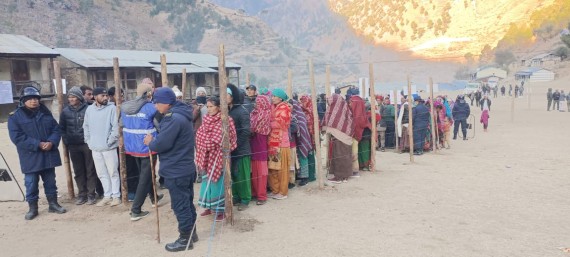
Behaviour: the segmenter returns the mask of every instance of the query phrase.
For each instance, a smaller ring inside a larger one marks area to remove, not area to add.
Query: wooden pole
[[[511,95],[511,122],[514,122],[514,118],[515,104],[515,95],[513,92]]]
[[[315,144],[316,149],[315,150],[315,161],[316,167],[317,177],[319,188],[324,188],[324,182],[325,176],[321,164],[321,148],[320,144]],[[313,63],[312,59],[309,59],[309,64],[310,80],[311,86],[312,102],[313,112],[318,114],[317,101],[316,102],[317,97],[317,93],[316,89],[314,71]],[[314,137],[315,139],[319,138],[319,124],[318,115],[313,115],[314,129]]]
[[[287,93],[290,99],[291,98],[292,99],[293,97],[292,90],[293,92],[292,87],[292,75],[293,77],[292,72],[292,70],[290,69],[288,69],[288,80],[287,89]]]
[[[168,82],[167,65],[166,58],[165,54],[161,54],[160,58],[161,64],[161,77],[162,87],[168,86]]]
[[[250,78],[249,73],[246,73],[246,86],[245,84],[246,88],[250,85]]]
[[[413,100],[412,89],[409,76],[407,77],[408,89],[408,106],[409,116],[408,114],[409,120],[409,121],[408,127],[410,151],[409,149],[410,157],[410,162],[413,163],[414,161],[414,152],[413,154],[414,149],[413,128],[413,112],[412,108],[413,104]]]
[[[326,68],[326,78],[325,93],[327,98],[331,96],[331,88],[330,81],[331,83],[330,76],[330,65],[327,65]]]
[[[224,179],[225,201],[225,214],[232,226],[234,224],[233,217],[233,203],[231,173],[230,166],[231,168],[231,161],[229,139],[229,114],[227,98],[227,80],[225,66],[225,51],[224,46],[222,43],[219,48],[218,69],[221,107],[223,139],[222,143],[224,166]]]
[[[527,88],[528,86],[528,91],[525,87],[525,93],[528,97],[528,108],[530,111],[531,107],[531,100],[530,83],[529,82],[525,83],[525,84]],[[567,112],[570,112],[570,110],[567,110]]]
[[[363,78],[363,82],[361,86],[361,94],[359,94],[363,96],[362,97],[364,100],[366,96],[366,83],[364,82],[366,82]]]
[[[329,150],[330,138],[330,134],[326,132],[324,139],[324,146],[326,159],[325,160],[325,170],[327,171],[327,175],[330,168],[330,160],[331,158]],[[330,75],[330,65],[326,65],[326,74],[325,93],[326,97],[325,102],[326,105],[326,99],[327,99],[331,96]],[[320,156],[318,156],[318,158],[323,158]]]
[[[66,145],[61,143],[63,152],[64,162],[64,169],[65,169],[68,192],[70,199],[74,199],[75,197],[72,172],[71,173],[70,160],[69,153]],[[58,61],[53,61],[54,72],[56,84],[57,91],[57,95],[59,114],[61,115],[64,105],[63,90],[61,74],[61,69]]]
[[[430,97],[431,101],[430,105],[431,121],[431,128],[432,142],[433,152],[436,153],[437,151],[436,132],[435,128],[436,128],[435,124],[436,120],[434,113],[434,102],[435,104],[433,90],[434,90],[433,83],[433,79],[430,77],[429,81],[430,85]]]
[[[377,128],[376,119],[376,109],[377,107],[375,95],[374,80],[374,67],[373,63],[369,63],[369,78],[370,92],[371,114],[372,131],[371,136],[371,152],[370,150],[371,158],[371,172],[375,172],[376,163],[375,160],[377,140],[377,133],[376,126]]]
[[[398,125],[398,116],[399,110],[398,105],[399,99],[398,90],[394,90],[394,99],[392,99],[394,105],[395,115],[395,123],[394,121],[395,127],[394,131],[395,135],[395,149],[397,153],[399,150],[399,144],[398,129],[397,131]]]
[[[125,206],[128,206],[128,193],[127,178],[126,159],[124,143],[123,130],[121,126],[119,126],[119,165],[121,181],[121,195],[122,201]],[[120,120],[121,106],[121,92],[122,90],[120,73],[119,66],[119,61],[117,57],[113,57],[113,61],[114,81],[116,92],[117,97],[115,98],[117,111],[117,120],[118,124],[121,124]]]
[[[158,196],[156,187],[156,183],[155,164],[153,156],[151,151],[149,148],[149,153],[151,169],[152,175],[151,173],[152,181],[152,185],[155,202],[154,204],[155,206],[156,217],[157,235],[157,242],[160,243],[160,229],[158,201]]]
[[[189,94],[186,94],[187,86],[187,73],[186,68],[183,68],[182,73],[182,83],[181,87],[182,93],[182,99],[185,100],[186,100],[186,96]]]

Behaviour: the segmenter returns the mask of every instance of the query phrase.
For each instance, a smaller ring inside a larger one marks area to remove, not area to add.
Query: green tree
[[[561,41],[568,47],[570,48],[570,35],[562,35],[561,37]]]
[[[562,60],[565,60],[568,56],[570,53],[570,49],[568,47],[564,46],[561,46],[555,50],[554,55],[561,57]]]

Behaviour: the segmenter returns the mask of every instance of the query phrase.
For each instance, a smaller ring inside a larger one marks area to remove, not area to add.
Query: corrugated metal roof
[[[167,74],[182,74],[182,71],[185,67],[187,73],[216,73],[219,71],[209,68],[207,68],[194,65],[167,65]],[[161,67],[160,65],[156,65],[151,69],[158,72],[161,72]]]
[[[79,65],[88,68],[109,68],[113,67],[113,57],[119,58],[119,63],[121,67],[149,67],[151,68],[160,63],[160,58],[161,54],[165,54],[168,65],[177,64],[194,65],[206,68],[218,68],[218,59],[215,55],[205,54],[174,52],[143,51],[127,50],[90,49],[57,48],[56,51],[60,53],[62,56]],[[226,67],[231,68],[241,68],[240,65],[230,62],[226,62]]]
[[[56,56],[60,54],[58,52],[35,41],[27,37],[22,35],[4,34],[0,34],[0,54],[28,55],[51,55]]]

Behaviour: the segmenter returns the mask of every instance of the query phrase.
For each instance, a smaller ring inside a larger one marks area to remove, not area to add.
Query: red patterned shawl
[[[219,112],[215,116],[206,115],[203,119],[203,123],[199,128],[196,135],[196,164],[198,169],[207,171],[209,177],[214,182],[218,181],[222,174],[223,161],[222,146],[223,133],[222,132],[222,126],[221,113]],[[237,146],[237,138],[235,126],[232,118],[229,116],[229,126],[230,124],[229,132],[230,150],[234,150]]]
[[[329,106],[325,114],[324,123],[324,127],[332,128],[336,129],[345,134],[352,137],[354,128],[353,123],[351,112],[346,102],[343,97],[338,94],[334,94],[327,99]]]
[[[276,154],[284,135],[288,137],[287,133],[282,133],[288,131],[291,121],[291,108],[287,102],[281,102],[272,109],[271,121],[272,127],[268,142],[269,146],[270,155]]]
[[[268,96],[263,95],[259,95],[256,99],[255,109],[251,112],[250,117],[250,122],[252,131],[258,134],[265,135],[269,135],[271,129],[270,125],[271,113],[271,104]]]

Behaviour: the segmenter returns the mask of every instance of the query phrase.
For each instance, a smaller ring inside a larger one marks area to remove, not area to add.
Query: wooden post
[[[399,146],[398,127],[398,120],[399,114],[398,116],[399,110],[398,106],[399,98],[398,100],[399,95],[398,94],[398,90],[394,90],[394,99],[392,99],[394,105],[395,119],[395,123],[394,121],[395,127],[394,131],[395,135],[395,149],[397,153],[399,150]]]
[[[249,73],[246,73],[246,86],[245,84],[246,88],[249,87],[250,83],[250,78]]]
[[[68,192],[70,199],[75,199],[73,180],[73,176],[71,170],[69,153],[66,145],[62,143],[62,148],[64,160],[64,166],[66,177]],[[61,115],[64,105],[63,90],[61,74],[61,69],[58,60],[53,61],[54,72],[56,84],[57,91],[57,95],[59,114]]]
[[[437,119],[435,118],[434,111],[434,102],[435,104],[433,91],[434,89],[433,84],[433,80],[430,76],[429,82],[430,90],[430,97],[431,101],[430,105],[431,121],[431,132],[432,138],[433,152],[436,153],[437,151],[436,132],[436,128],[437,128],[435,123]]]
[[[321,164],[321,148],[320,144],[315,144],[316,149],[315,150],[315,163],[316,167],[317,177],[319,188],[324,188],[324,182],[325,176]],[[310,81],[311,85],[312,103],[313,112],[318,114],[317,102],[316,100],[318,96],[317,95],[316,87],[315,82],[313,62],[312,59],[309,59],[309,63]],[[315,141],[319,136],[319,124],[318,115],[313,115],[314,129],[314,135]]]
[[[288,69],[288,80],[287,89],[287,93],[289,97],[290,98],[292,99],[293,98],[292,85],[293,84],[292,81],[292,70],[290,69]]]
[[[161,54],[160,58],[161,64],[161,77],[162,87],[168,86],[168,79],[166,58],[165,54]]]
[[[514,122],[514,118],[515,104],[515,95],[513,92],[511,95],[511,122]]]
[[[186,93],[187,87],[187,73],[186,68],[183,68],[182,73],[182,83],[181,87],[182,93],[182,99],[185,100],[186,100],[186,96],[189,95]]]
[[[530,83],[528,82],[524,84],[528,85],[526,86],[528,87],[528,91],[525,87],[525,93],[528,97],[528,108],[530,111],[531,107],[531,100]],[[567,112],[570,112],[570,110],[567,110]]]
[[[324,140],[325,157],[326,155],[325,163],[324,167],[327,172],[327,175],[330,169],[329,164],[330,166],[330,160],[331,158],[329,150],[330,138],[330,134],[326,132]],[[325,102],[326,105],[326,99],[327,99],[331,96],[330,75],[330,65],[326,65],[326,74],[325,93],[326,97]],[[322,158],[320,155],[318,158]]]
[[[326,68],[326,80],[325,91],[326,97],[330,97],[331,95],[331,88],[330,81],[331,83],[330,76],[330,65],[327,65]]]
[[[366,93],[366,83],[364,82],[366,82],[363,78],[363,83],[362,83],[360,91],[361,91],[362,98],[365,99]]]
[[[224,184],[225,196],[225,214],[232,226],[234,224],[233,217],[233,203],[231,173],[231,161],[229,139],[229,114],[227,98],[227,80],[225,66],[225,51],[224,46],[222,43],[219,48],[218,69],[220,93],[220,97],[222,117],[222,123],[223,139],[222,143],[223,153]]]
[[[371,152],[370,150],[371,158],[371,172],[375,172],[376,163],[375,160],[377,140],[376,119],[376,112],[375,112],[377,107],[375,95],[374,80],[374,67],[373,63],[369,63],[369,78],[370,92],[371,114],[372,131],[371,136]]]
[[[408,89],[408,106],[409,116],[408,114],[409,120],[408,129],[410,146],[409,148],[410,158],[410,162],[413,163],[414,161],[414,152],[413,154],[414,149],[413,130],[413,112],[412,108],[413,104],[413,96],[411,91],[412,89],[409,76],[407,77]]]
[[[128,195],[127,178],[126,159],[124,143],[123,130],[121,126],[119,126],[119,165],[121,181],[121,195],[122,201],[125,206],[128,206]],[[120,120],[121,106],[121,90],[122,90],[120,73],[119,66],[119,61],[117,57],[114,57],[113,60],[114,81],[117,98],[115,98],[116,102],[117,114],[117,120],[118,124],[121,124]],[[153,183],[157,183],[154,180]]]

